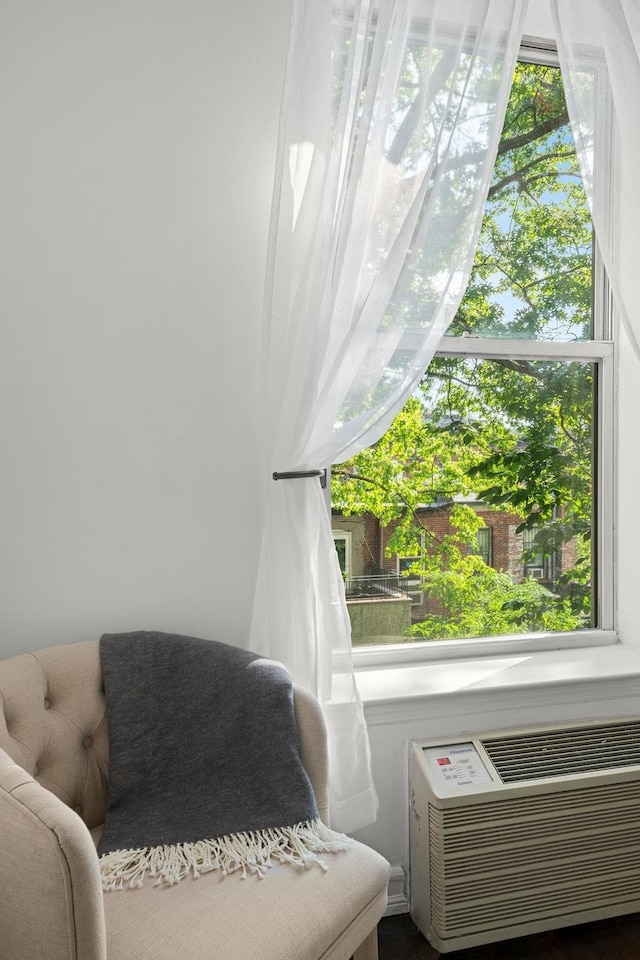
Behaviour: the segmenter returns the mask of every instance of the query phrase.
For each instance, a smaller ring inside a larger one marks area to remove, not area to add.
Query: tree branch
[[[499,156],[526,145],[568,124],[569,120],[568,114],[565,108],[559,115],[550,118],[531,130],[517,136],[502,140],[499,144],[497,152]]]
[[[442,545],[445,542],[440,538],[422,522],[416,510],[399,491],[395,491],[391,492],[389,485],[368,477],[358,474],[352,474],[347,471],[339,471],[332,474],[335,476],[340,476],[347,480],[353,480],[361,482],[366,482],[379,488],[401,502],[406,510],[412,517],[417,526],[427,534],[432,542]],[[454,501],[448,500],[438,505],[437,509],[444,509],[449,507]]]
[[[510,184],[514,182],[521,182],[526,179],[525,173],[543,162],[558,159],[563,159],[575,156],[574,151],[568,151],[545,154],[536,158],[500,180],[489,188],[488,197],[490,198]],[[556,170],[548,173],[539,175],[539,177],[555,177],[559,176],[561,172]]]

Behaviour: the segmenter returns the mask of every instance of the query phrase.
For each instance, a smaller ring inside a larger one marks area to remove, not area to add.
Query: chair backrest
[[[104,823],[107,809],[109,752],[104,691],[97,640],[56,646],[0,661],[0,746],[15,762],[80,815],[90,829]],[[321,817],[326,821],[328,817],[326,735],[319,703],[309,694],[294,687],[296,718],[299,729],[302,759],[314,788]]]
[[[0,747],[42,785],[75,810],[90,829],[104,822],[107,806],[108,772],[108,743],[105,701],[97,641],[53,646],[31,654],[20,655],[0,662]]]

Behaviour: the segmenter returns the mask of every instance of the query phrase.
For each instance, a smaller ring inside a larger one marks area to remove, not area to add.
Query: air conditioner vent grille
[[[507,800],[457,806],[443,811],[430,802],[428,808],[430,908],[433,927],[440,938],[452,938],[556,919],[561,926],[573,914],[597,910],[625,912],[640,907],[640,780],[636,780]],[[482,822],[475,819],[481,810]]]
[[[560,776],[572,776],[577,774],[630,766],[640,765],[640,721],[630,721],[562,729],[540,730],[535,732],[482,739],[481,743],[495,767],[503,783],[508,783]]]

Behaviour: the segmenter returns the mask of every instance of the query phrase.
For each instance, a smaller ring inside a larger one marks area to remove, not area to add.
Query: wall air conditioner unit
[[[529,575],[534,579],[544,579],[544,568],[540,567],[536,567],[534,568],[529,568]]]
[[[411,914],[415,923],[438,951],[445,952],[640,910],[640,719],[626,719],[495,732],[447,740],[410,743],[410,776]]]

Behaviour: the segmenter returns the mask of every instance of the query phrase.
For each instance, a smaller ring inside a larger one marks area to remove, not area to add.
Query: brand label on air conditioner
[[[492,779],[477,751],[473,743],[462,743],[423,748],[424,755],[437,780],[446,784],[451,787],[462,787],[482,783],[491,783]]]

